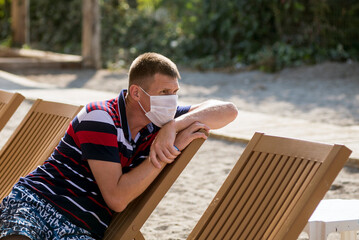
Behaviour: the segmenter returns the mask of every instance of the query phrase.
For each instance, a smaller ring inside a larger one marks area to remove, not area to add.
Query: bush
[[[81,35],[82,17],[81,10],[82,0],[63,0],[59,1],[39,0],[30,0],[30,46],[33,48],[58,52],[76,54],[81,54]]]
[[[359,3],[353,0],[337,1],[318,0],[314,1],[306,0],[236,0],[224,2],[206,0],[198,3],[201,10],[197,18],[197,24],[194,24],[193,33],[189,35],[188,42],[184,47],[186,53],[190,58],[209,59],[208,56],[215,56],[210,59],[212,65],[223,66],[240,62],[257,66],[266,71],[275,71],[287,66],[299,65],[305,63],[313,63],[325,60],[345,60],[351,58],[358,60],[358,46],[359,32],[354,30],[358,27],[359,15]]]
[[[359,3],[355,0],[228,0],[222,1],[210,0],[101,0],[102,58],[106,67],[126,67],[138,54],[149,51],[160,52],[181,64],[202,69],[211,69],[244,64],[254,66],[266,71],[276,71],[285,67],[328,60],[343,61],[348,59],[359,60],[359,32],[356,28],[359,24]],[[77,54],[81,54],[81,0],[65,0],[61,1],[37,0],[30,1],[31,21],[31,47],[40,49]],[[4,45],[11,45],[10,30],[10,0],[0,0],[0,41]]]
[[[108,66],[121,67],[130,63],[136,57],[140,54],[148,51],[159,52],[174,60],[178,59],[181,54],[180,49],[176,47],[178,43],[179,36],[173,27],[176,24],[172,24],[165,8],[152,9],[145,8],[140,5],[138,6],[141,10],[130,8],[130,5],[123,1],[104,1],[101,8],[102,20],[102,42],[103,60]]]
[[[10,0],[0,0],[0,45],[10,46],[11,44],[11,27],[10,18],[11,4]]]

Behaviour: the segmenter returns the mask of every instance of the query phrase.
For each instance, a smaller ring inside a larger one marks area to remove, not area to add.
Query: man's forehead
[[[170,76],[162,75],[155,75],[151,84],[150,89],[157,90],[161,89],[162,90],[166,89],[171,90],[179,88],[179,86],[178,79]]]

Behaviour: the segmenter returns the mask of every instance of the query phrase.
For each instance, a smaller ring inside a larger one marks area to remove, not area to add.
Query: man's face
[[[166,95],[176,95],[179,89],[179,86],[177,78],[175,78],[165,75],[158,73],[154,75],[153,80],[149,88],[144,90],[151,96]],[[141,103],[146,111],[150,111],[150,97],[143,92],[142,91],[141,98],[145,100],[143,102],[141,99]]]

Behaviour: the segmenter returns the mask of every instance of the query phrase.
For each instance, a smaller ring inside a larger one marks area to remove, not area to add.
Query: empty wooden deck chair
[[[33,105],[20,124],[0,151],[0,201],[10,192],[13,185],[18,181],[19,177],[27,174],[48,158],[64,134],[71,120],[81,109],[81,107],[62,103],[44,101],[39,99]]]
[[[127,206],[127,208],[122,212],[115,215],[105,235],[104,239],[109,240],[118,240],[122,239],[124,240],[133,239],[140,240],[144,238],[140,230],[143,225],[161,200],[172,185],[200,147],[204,141],[204,139],[196,139],[186,147],[173,163],[165,167],[160,174],[144,193],[143,193]]]
[[[297,239],[316,207],[329,189],[333,181],[344,165],[352,151],[341,145],[331,145],[265,135],[260,133],[256,133],[209,206],[187,239],[208,239],[279,240],[288,240]]]
[[[2,90],[0,90],[0,131],[2,130],[5,125],[19,106],[21,102],[26,98],[23,96],[19,93],[15,93]]]

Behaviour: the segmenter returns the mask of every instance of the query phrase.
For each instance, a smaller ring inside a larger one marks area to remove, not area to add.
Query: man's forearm
[[[122,202],[122,207],[123,209],[133,200],[146,190],[148,186],[149,186],[162,170],[167,163],[161,162],[161,168],[155,168],[150,161],[147,159],[134,169],[129,172],[121,176],[118,182],[117,187],[120,193],[120,198]]]
[[[90,159],[88,161],[92,172],[101,191],[102,196],[109,207],[116,212],[120,212],[124,210],[129,203],[143,192],[148,187],[161,171],[166,164],[167,163],[161,162],[159,164],[159,168],[155,168],[149,160],[149,159],[144,160],[141,164],[127,173],[123,174],[121,165],[118,163]]]
[[[222,127],[226,125],[235,119],[238,113],[238,111],[236,107],[233,103],[214,100],[210,100],[205,102],[198,105],[192,107],[190,112],[179,117],[174,120],[175,127],[177,132],[178,132],[186,128],[191,124],[195,122],[200,122],[206,125],[211,129],[217,129]]]

